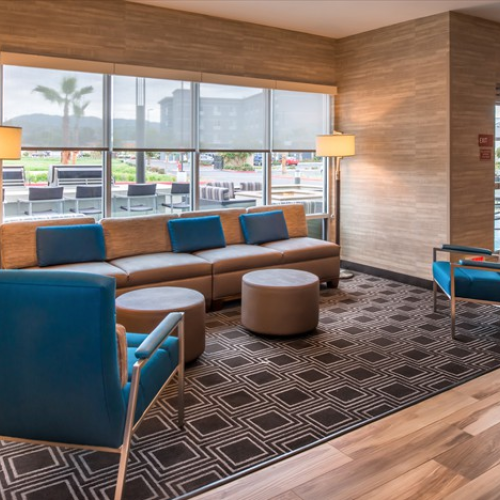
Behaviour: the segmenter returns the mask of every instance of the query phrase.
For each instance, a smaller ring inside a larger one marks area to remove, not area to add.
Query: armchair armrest
[[[483,248],[465,246],[459,245],[443,244],[440,250],[445,251],[454,252],[467,253],[471,253],[483,255],[492,255],[493,252],[491,250]]]
[[[500,263],[490,262],[479,261],[465,260],[460,260],[458,265],[465,266],[478,268],[482,268],[486,270],[493,270],[500,271]]]
[[[182,320],[184,315],[185,314],[176,312],[168,314],[154,330],[146,338],[135,351],[135,355],[137,359],[143,360],[147,359],[158,349],[168,336],[172,334],[172,333]]]

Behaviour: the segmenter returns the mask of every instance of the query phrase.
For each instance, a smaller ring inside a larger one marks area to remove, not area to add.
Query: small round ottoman
[[[163,286],[165,287],[154,287],[135,290],[119,296],[116,300],[116,308],[117,322],[123,325],[128,332],[139,333],[150,333],[169,312],[185,312],[185,361],[188,362],[198,358],[205,350],[205,300],[203,295],[197,291],[185,288]]]
[[[269,269],[250,272],[244,275],[242,281],[241,322],[244,327],[256,333],[281,336],[305,333],[316,328],[319,318],[319,280],[316,275],[304,271],[288,269]]]

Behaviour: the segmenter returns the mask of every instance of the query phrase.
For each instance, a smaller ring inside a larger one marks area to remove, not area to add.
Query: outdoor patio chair
[[[471,260],[475,256],[483,257],[494,255],[491,250],[480,248],[445,244],[440,248],[433,248],[433,298],[434,312],[437,312],[437,292],[438,288],[450,299],[451,321],[451,335],[455,340],[456,320],[456,301],[464,301],[496,305],[500,305],[500,263],[494,262]],[[471,257],[456,262],[442,261],[437,260],[437,252],[446,252],[452,254],[466,254]]]
[[[75,203],[75,208],[70,208],[69,211],[75,213],[87,215],[98,215],[102,213],[102,186],[76,186]]]
[[[64,186],[60,187],[28,187],[28,199],[22,198],[18,199],[18,212],[21,213],[21,207],[24,203],[28,205],[28,210],[23,213],[29,216],[38,215],[63,214],[64,200],[63,196]],[[37,205],[40,209],[34,209]]]
[[[25,185],[25,173],[24,166],[4,166],[2,170],[2,178],[4,187],[21,187]]]
[[[163,203],[160,205],[170,208],[172,213],[174,209],[186,210],[190,208],[189,198],[190,188],[189,183],[173,182],[171,187],[170,198],[170,203]],[[174,202],[174,196],[181,196],[181,202]]]
[[[143,184],[129,184],[127,190],[127,204],[119,207],[123,210],[131,212],[142,212],[157,211],[157,183],[151,184],[145,183]],[[151,204],[143,203],[149,199],[150,203]]]
[[[3,358],[0,364],[0,440],[109,452],[120,454],[115,500],[122,498],[132,436],[164,387],[177,375],[178,387],[178,424],[182,427],[184,419],[184,313],[176,312],[168,314],[150,334],[129,334],[115,323],[115,282],[113,278],[80,272],[56,271],[2,270],[0,274],[0,302],[2,306],[0,325]],[[171,335],[177,330],[178,337]]]
[[[256,182],[248,181],[242,181],[244,182],[240,182],[240,190],[245,191],[262,191],[262,182],[254,181]]]
[[[210,186],[226,188],[228,192],[229,199],[233,199],[235,196],[235,189],[234,184],[233,182],[215,181],[209,181],[211,182],[207,182],[206,186]]]

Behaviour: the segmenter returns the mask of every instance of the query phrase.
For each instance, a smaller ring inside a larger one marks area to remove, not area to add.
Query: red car
[[[287,157],[286,160],[285,165],[288,166],[297,166],[299,162],[298,161],[295,157]]]

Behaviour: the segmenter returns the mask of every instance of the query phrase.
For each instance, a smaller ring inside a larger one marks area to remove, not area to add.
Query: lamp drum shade
[[[347,135],[335,134],[333,135],[320,135],[316,137],[316,155],[320,157],[346,157],[355,155],[355,135]]]
[[[0,126],[0,160],[13,160],[21,158],[21,134],[22,130],[20,127]]]

